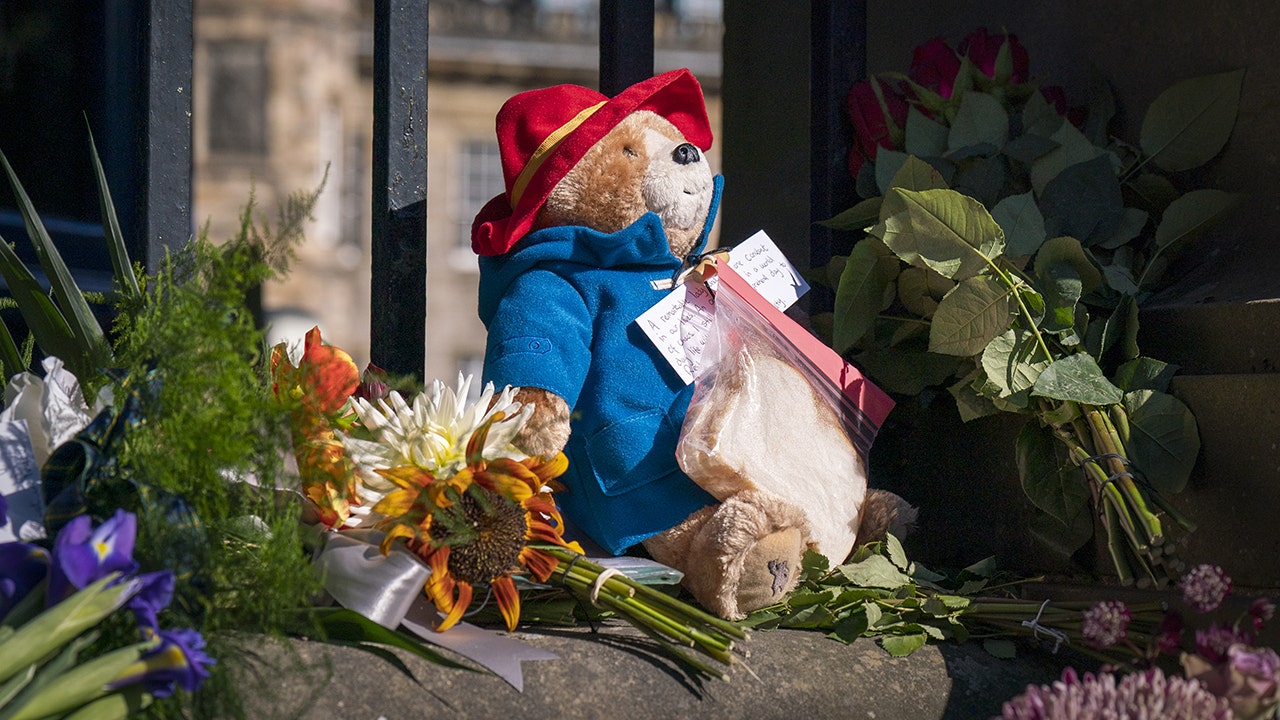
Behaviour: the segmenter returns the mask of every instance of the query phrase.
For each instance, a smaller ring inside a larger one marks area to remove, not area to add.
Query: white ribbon
[[[391,630],[400,627],[425,641],[453,651],[485,667],[522,692],[523,684],[521,662],[527,660],[555,660],[558,655],[462,621],[443,633],[431,629],[439,622],[440,616],[423,595],[423,586],[431,571],[417,556],[400,544],[394,544],[387,555],[382,555],[379,546],[385,534],[371,529],[323,533],[325,543],[315,561],[321,570],[324,588],[340,604]]]

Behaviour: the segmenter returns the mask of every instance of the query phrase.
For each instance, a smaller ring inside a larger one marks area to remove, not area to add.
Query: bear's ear
[[[584,156],[554,187],[538,216],[537,227],[572,225],[585,226],[606,233],[617,232],[631,225],[647,211],[642,191],[642,185],[649,160],[646,153],[643,133],[648,113],[640,112],[628,116],[588,150]]]

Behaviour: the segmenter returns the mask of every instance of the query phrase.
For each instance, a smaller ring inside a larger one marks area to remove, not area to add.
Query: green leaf
[[[125,718],[138,717],[140,712],[152,704],[153,696],[136,686],[130,686],[96,700],[64,716],[62,720],[121,720]]]
[[[15,699],[14,712],[8,716],[15,720],[34,720],[47,717],[59,717],[105,695],[107,685],[118,678],[131,666],[140,661],[153,647],[152,642],[140,642],[107,653],[72,667],[38,688],[34,685],[27,688],[22,697]]]
[[[1039,513],[1033,517],[1028,526],[1028,531],[1031,536],[1046,547],[1064,557],[1069,557],[1087,543],[1094,533],[1092,517],[1090,513],[1082,513],[1069,525],[1064,525],[1060,520],[1046,513]]]
[[[1123,398],[1123,392],[1106,379],[1093,357],[1084,353],[1076,353],[1055,361],[1041,373],[1034,386],[1033,395],[1066,401],[1072,401],[1084,404],[1102,406],[1119,403]]]
[[[1097,244],[1106,249],[1115,249],[1128,243],[1140,234],[1147,223],[1149,216],[1145,211],[1135,208],[1124,208],[1117,226],[1110,238]]]
[[[956,358],[927,352],[900,348],[883,348],[865,351],[852,357],[852,362],[872,378],[879,387],[887,392],[912,396],[920,394],[924,389],[944,382],[954,374],[958,366]]]
[[[1136,281],[1128,267],[1113,264],[1102,266],[1103,276],[1108,287],[1124,295],[1134,295],[1139,291]]]
[[[4,372],[4,378],[10,378],[26,369],[17,346],[7,325],[0,321],[0,372]],[[0,243],[4,242],[0,238]]]
[[[906,657],[925,645],[927,641],[927,635],[923,633],[885,636],[881,640],[882,647],[893,657]]]
[[[999,410],[990,399],[979,394],[974,388],[974,382],[986,379],[981,370],[975,369],[972,373],[949,387],[948,391],[955,400],[957,409],[963,422],[968,422],[978,418],[996,414]]]
[[[1100,272],[1084,249],[1079,241],[1072,237],[1063,236],[1049,239],[1042,246],[1035,256],[1034,269],[1037,276],[1047,276],[1051,274],[1050,268],[1055,264],[1064,263],[1071,265],[1082,284],[1082,294],[1087,294],[1097,288],[1102,283],[1102,277]]]
[[[899,569],[906,572],[909,566],[909,561],[900,540],[891,533],[887,533],[885,541],[885,553],[889,560]]]
[[[1045,318],[1039,327],[1042,331],[1054,333],[1074,332],[1076,309],[1083,292],[1083,284],[1072,265],[1065,262],[1059,262],[1047,266],[1040,272],[1043,295],[1047,310]]]
[[[1064,119],[1040,92],[1032,92],[1028,98],[1022,110],[1022,126],[1024,135],[1035,135],[1044,138],[1052,138],[1063,125],[1067,124]]]
[[[931,269],[919,267],[909,267],[902,270],[897,277],[897,291],[899,299],[907,310],[922,318],[931,318],[939,302],[956,284]]]
[[[1095,146],[1071,123],[1062,122],[1056,131],[1049,138],[1057,143],[1058,147],[1042,156],[1032,163],[1030,174],[1033,188],[1037,194],[1042,194],[1048,183],[1065,169],[1079,163],[1088,161],[1103,155],[1106,151]]]
[[[110,351],[103,332],[92,312],[83,294],[76,284],[30,200],[4,154],[0,151],[0,162],[6,174],[31,241],[41,265],[49,279],[56,303],[82,352],[87,358],[92,368],[109,363]]]
[[[1024,164],[1029,165],[1039,158],[1058,147],[1057,143],[1041,135],[1025,133],[1010,140],[1002,150],[1003,154]]]
[[[1241,70],[1202,76],[1183,81],[1166,90],[1153,101],[1144,118],[1140,134],[1140,147],[1153,163],[1168,172],[1177,172],[1199,167],[1219,153],[1229,138],[1237,117],[1240,93],[1245,71]]]
[[[920,111],[914,105],[909,108],[905,129],[904,149],[911,155],[918,157],[931,157],[942,156],[946,151],[947,147],[948,127],[930,118]]]
[[[97,183],[104,232],[116,280],[122,292],[128,297],[137,298],[141,293],[126,247],[105,175],[91,130],[89,134],[91,157]]]
[[[865,608],[860,607],[855,609],[844,618],[838,622],[829,637],[848,644],[861,637],[868,631],[869,625]]]
[[[882,195],[886,194],[894,178],[909,156],[905,153],[883,148],[877,149],[875,164],[875,176],[877,187]]]
[[[1145,173],[1127,181],[1128,188],[1141,199],[1151,213],[1157,215],[1162,214],[1173,201],[1179,197],[1179,193],[1170,180],[1161,175],[1150,173]]]
[[[833,628],[836,624],[836,618],[825,605],[811,605],[804,608],[787,617],[782,621],[781,626],[785,628],[802,629]]]
[[[1066,167],[1045,185],[1040,197],[1040,204],[1045,216],[1046,232],[1052,235],[1068,235],[1078,238],[1084,246],[1091,246],[1111,239],[1123,218],[1124,210],[1119,183],[1114,174],[1109,155],[1100,155],[1095,158]]]
[[[1137,390],[1152,390],[1163,392],[1167,390],[1173,376],[1180,367],[1151,358],[1143,357],[1137,357],[1125,363],[1118,368],[1113,382],[1126,393]]]
[[[1201,189],[1192,191],[1173,201],[1165,211],[1156,230],[1155,237],[1157,247],[1164,249],[1182,241],[1194,238],[1239,204],[1240,199],[1238,195],[1214,189]]]
[[[1000,101],[990,94],[975,91],[965,92],[961,99],[960,106],[951,125],[951,130],[947,140],[948,151],[954,151],[980,144],[988,144],[998,149],[1004,146],[1008,136],[1009,118]]]
[[[1020,407],[1026,406],[1025,391],[1031,390],[1039,376],[1050,364],[1050,360],[1045,358],[1033,334],[1018,327],[1006,331],[986,345],[981,357],[981,363],[987,377],[999,390],[998,397],[1009,400]],[[1012,399],[1022,393],[1020,401]]]
[[[0,655],[0,682],[29,665],[50,655],[82,633],[98,624],[126,601],[128,593],[136,589],[131,583],[125,582],[109,588],[107,584],[118,579],[118,573],[112,573],[47,609],[17,629],[4,643],[5,652]]]
[[[1091,492],[1080,469],[1071,463],[1064,446],[1056,440],[1048,429],[1030,421],[1023,426],[1015,442],[1015,460],[1024,493],[1036,507],[1052,516],[1065,526],[1073,525],[1081,513],[1088,517]]]
[[[1014,659],[1016,656],[1016,646],[1011,640],[1000,638],[987,638],[983,640],[983,647],[986,652],[994,657],[1002,659]]]
[[[980,202],[951,190],[941,189],[914,191],[895,188],[886,196],[886,207],[892,214],[884,220],[882,240],[901,258],[909,264],[929,267],[947,277],[959,281],[972,277],[990,265],[1004,250],[1004,233]]]
[[[968,357],[981,352],[989,342],[1007,330],[1011,324],[1010,305],[1010,289],[989,276],[976,276],[963,281],[944,297],[933,317],[930,333],[929,352]]]
[[[1153,487],[1162,492],[1171,493],[1178,492],[1184,488],[1190,476],[1200,449],[1198,430],[1194,416],[1181,401],[1169,394],[1145,389],[1127,393],[1123,398],[1130,425],[1129,458]]]
[[[881,588],[893,590],[903,586],[912,585],[912,579],[896,566],[887,558],[881,555],[872,555],[858,562],[839,566],[835,569],[850,583],[860,587]]]
[[[992,218],[1002,228],[1006,241],[1005,253],[1010,259],[1034,254],[1045,240],[1045,222],[1032,194],[1028,192],[1020,194],[1008,196],[1000,200],[991,211]]]
[[[855,231],[864,229],[873,225],[878,221],[882,202],[882,198],[878,196],[865,199],[830,219],[817,222],[820,226],[843,231]]]
[[[400,632],[386,628],[355,612],[344,608],[319,608],[314,610],[318,622],[325,635],[325,639],[361,646],[367,644],[385,645],[407,651],[425,660],[448,667],[457,669],[474,670],[468,666],[457,662],[431,649],[422,643]]]
[[[820,553],[806,548],[802,558],[801,568],[802,576],[802,581],[817,581],[827,574],[830,568],[829,559]]]
[[[928,163],[911,154],[906,160],[891,180],[890,187],[916,191],[935,189],[944,189],[948,186],[938,171]]]
[[[887,289],[894,278],[899,266],[898,260],[891,255],[887,256],[878,251],[877,246],[884,247],[872,239],[855,244],[845,264],[837,288],[835,301],[832,346],[840,354],[847,353],[872,327],[879,313],[885,306],[884,299]]]
[[[1105,353],[1119,343],[1122,359],[1127,360],[1137,357],[1139,353],[1137,342],[1139,319],[1137,303],[1133,296],[1128,296],[1123,297],[1107,320],[1103,327],[1100,348],[1101,353]]]

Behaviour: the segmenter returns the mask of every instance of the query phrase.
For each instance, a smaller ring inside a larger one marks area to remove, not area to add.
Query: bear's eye
[[[623,146],[623,152],[626,156],[631,157],[638,157],[639,154],[636,150],[629,146]]]

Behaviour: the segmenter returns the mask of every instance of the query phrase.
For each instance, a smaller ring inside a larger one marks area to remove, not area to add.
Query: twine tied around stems
[[[1080,465],[1082,470],[1087,463],[1093,462],[1097,462],[1101,465],[1100,461],[1111,460],[1117,460],[1126,466],[1131,466],[1132,462],[1127,458],[1117,453],[1103,453],[1101,454],[1085,457]],[[1136,480],[1140,480],[1134,473],[1127,471],[1121,471],[1110,475],[1102,481],[1102,485],[1107,485],[1125,477]]]
[[[598,597],[600,589],[605,581],[610,577],[624,575],[620,571],[614,568],[605,568],[593,582],[590,588],[589,598],[593,606],[600,608],[601,606],[598,601]]]
[[[1032,629],[1034,638],[1038,639],[1041,630],[1047,635],[1054,638],[1055,642],[1052,653],[1056,654],[1063,643],[1071,644],[1069,639],[1064,632],[1041,625],[1039,621],[1045,608],[1049,603],[1050,599],[1045,599],[1041,605],[1035,617],[1029,621],[1022,621],[1020,625]]]

